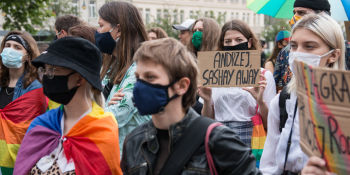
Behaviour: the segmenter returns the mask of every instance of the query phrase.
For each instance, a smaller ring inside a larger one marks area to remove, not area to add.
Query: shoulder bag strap
[[[167,160],[162,168],[160,172],[160,174],[172,175],[176,175],[180,174],[186,164],[190,159],[199,146],[204,143],[204,138],[206,134],[206,131],[209,125],[214,122],[213,120],[202,116],[195,119],[186,130],[183,135],[180,139],[174,146],[174,147]]]
[[[206,155],[209,167],[211,174],[212,175],[218,175],[212,156],[210,152],[209,143],[209,139],[211,131],[216,127],[222,125],[222,123],[216,122],[209,125],[209,126],[206,133],[205,140],[205,147]]]

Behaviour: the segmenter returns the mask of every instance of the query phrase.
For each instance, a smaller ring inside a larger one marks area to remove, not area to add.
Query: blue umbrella
[[[340,21],[349,21],[350,19],[350,0],[329,0],[331,7],[331,15],[333,19]]]

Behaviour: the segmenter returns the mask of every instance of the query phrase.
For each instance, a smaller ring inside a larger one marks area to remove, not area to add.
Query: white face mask
[[[290,52],[289,55],[289,60],[288,60],[290,68],[293,74],[295,74],[295,68],[293,63],[295,59],[296,60],[301,61],[309,65],[314,66],[319,66],[320,60],[324,57],[328,55],[334,51],[334,49],[333,49],[328,52],[322,55],[317,55],[308,53],[298,52]]]

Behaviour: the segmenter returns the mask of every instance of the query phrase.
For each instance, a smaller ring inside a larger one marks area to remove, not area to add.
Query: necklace
[[[5,90],[5,91],[7,95],[12,95],[14,93],[14,89],[10,92],[9,93],[6,87]]]

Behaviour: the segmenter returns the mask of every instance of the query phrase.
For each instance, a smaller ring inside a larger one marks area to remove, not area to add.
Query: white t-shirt
[[[257,102],[254,98],[249,92],[238,87],[232,87],[230,88],[212,88],[212,98],[214,106],[215,115],[215,119],[220,122],[229,121],[251,121],[251,117],[255,115]],[[266,78],[267,84],[263,95],[263,99],[268,107],[270,102],[276,95],[276,88],[274,79],[272,73],[267,70],[264,74]],[[261,68],[261,72],[265,69]]]
[[[299,113],[297,109],[296,113],[294,123],[293,122],[294,111],[295,105],[297,98],[295,93],[291,93],[290,98],[286,100],[286,110],[288,114],[288,118],[281,133],[279,130],[280,117],[279,100],[279,95],[276,96],[272,101],[269,108],[268,121],[268,130],[263,152],[260,163],[260,169],[263,174],[272,175],[277,174],[281,174],[283,171],[285,159],[287,145],[292,125],[294,125],[293,130],[290,149],[288,154],[288,158],[286,166],[286,170],[294,172],[300,172],[305,165],[309,157],[302,151],[300,144]]]

